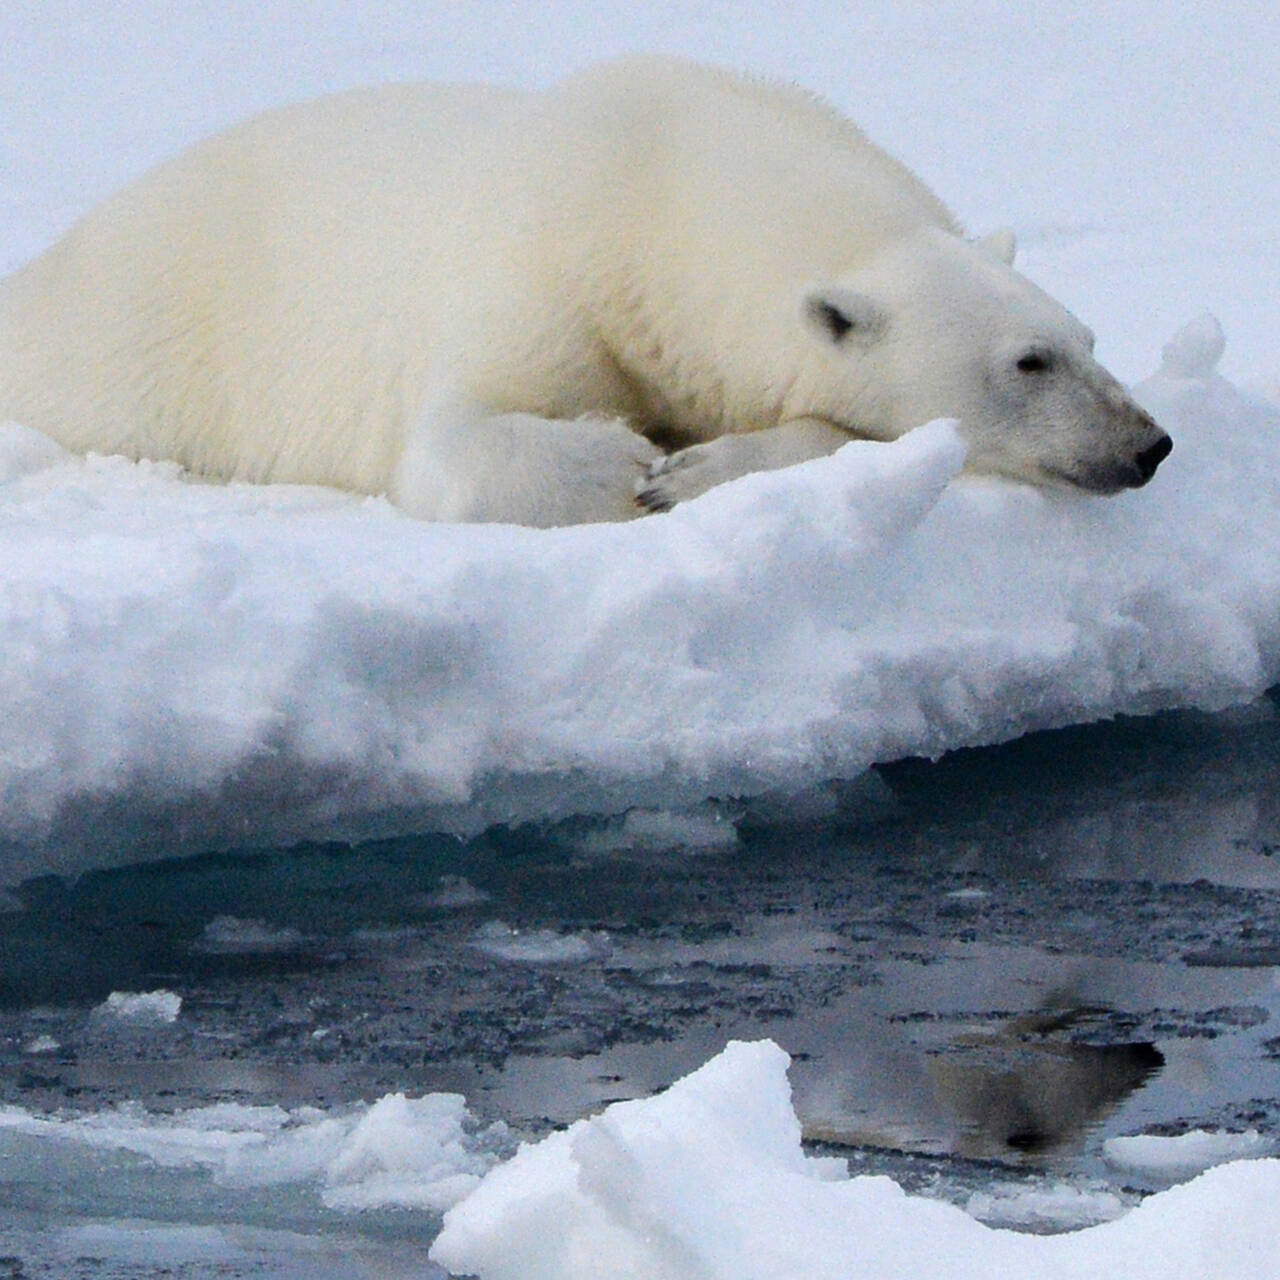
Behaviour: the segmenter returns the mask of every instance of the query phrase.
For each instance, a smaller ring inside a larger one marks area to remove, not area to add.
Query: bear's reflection
[[[1104,1045],[1064,1042],[1046,1037],[1045,1029],[1022,1025],[1030,1018],[983,1037],[963,1038],[943,1052],[929,1056],[927,1071],[940,1101],[954,1116],[959,1129],[954,1154],[982,1158],[1004,1158],[1016,1153],[1032,1156],[1079,1143],[1090,1127],[1102,1119],[1164,1064],[1163,1056],[1151,1042]]]
[[[1034,1012],[977,1030],[970,1024],[945,1043],[928,1048],[902,1042],[844,1055],[836,1044],[820,1063],[799,1064],[798,1106],[807,1139],[1033,1164],[1081,1145],[1089,1131],[1162,1067],[1165,1058],[1151,1042],[1092,1044],[1066,1038],[1064,1034],[1084,1011]]]

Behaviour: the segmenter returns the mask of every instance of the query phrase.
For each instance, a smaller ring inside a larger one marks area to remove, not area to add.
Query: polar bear
[[[1012,268],[1012,236],[970,242],[926,186],[822,101],[793,88],[671,58],[639,57],[603,65],[539,93],[469,86],[390,85],[273,111],[194,146],[87,215],[64,239],[0,285],[0,412],[75,449],[174,460],[203,477],[332,485],[391,498],[420,518],[550,524],[619,519],[672,505],[731,477],[827,454],[852,437],[887,441],[936,416],[959,418],[971,469],[1106,494],[1146,483],[1171,446],[1168,438],[1092,356],[1089,330]]]

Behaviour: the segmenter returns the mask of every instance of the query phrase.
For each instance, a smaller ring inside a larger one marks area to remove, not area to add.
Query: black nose
[[[1169,454],[1172,450],[1173,446],[1171,438],[1167,434],[1161,436],[1156,443],[1141,452],[1136,456],[1135,461],[1144,483],[1152,477],[1160,464]]]

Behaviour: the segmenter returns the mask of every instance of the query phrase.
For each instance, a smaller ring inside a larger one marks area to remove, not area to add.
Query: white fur
[[[1135,481],[1132,457],[1162,435],[1090,356],[1088,331],[1010,268],[1011,236],[967,243],[942,205],[917,179],[824,105],[800,91],[668,59],[640,58],[607,65],[544,93],[412,84],[361,90],[268,114],[198,145],[107,201],[43,256],[0,285],[0,412],[75,448],[172,459],[208,477],[322,483],[391,496],[419,517],[553,523],[628,517],[642,505],[660,508],[731,476],[828,452],[849,436],[892,438],[933,416],[961,417],[975,467],[1106,491]],[[1013,372],[1020,354],[1036,347],[1054,364],[1041,378]],[[701,451],[663,460],[645,437]]]

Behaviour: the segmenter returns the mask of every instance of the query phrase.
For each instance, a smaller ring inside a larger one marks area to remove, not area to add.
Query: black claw
[[[634,499],[636,504],[649,513],[658,513],[669,511],[676,503],[667,497],[657,488],[646,488],[638,493]]]

